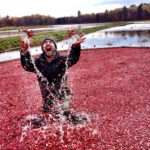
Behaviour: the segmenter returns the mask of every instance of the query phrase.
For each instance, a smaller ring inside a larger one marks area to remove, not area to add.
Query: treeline
[[[86,14],[82,15],[80,11],[78,11],[78,15],[77,17],[71,16],[73,17],[66,17],[56,18],[49,16],[45,16],[37,14],[35,15],[20,17],[21,18],[15,17],[11,17],[7,16],[2,18],[0,18],[0,27],[7,26],[21,26],[40,25],[46,25],[63,24],[67,24],[86,23],[98,23],[107,22],[126,21],[147,20],[149,20],[150,18],[150,4],[145,4],[146,3],[142,4],[138,5],[140,6],[132,5],[127,8],[128,7],[118,8],[110,11],[106,10],[104,13],[100,13]]]

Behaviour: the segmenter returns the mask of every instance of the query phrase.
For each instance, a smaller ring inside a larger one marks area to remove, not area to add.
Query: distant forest
[[[148,20],[150,20],[150,4],[147,4],[146,3],[142,4],[138,5],[140,6],[132,5],[129,7],[118,8],[110,11],[106,10],[105,12],[101,13],[83,14],[82,16],[80,9],[77,13],[77,17],[73,16],[69,17],[64,17],[56,18],[49,16],[45,16],[37,14],[29,16],[19,17],[21,18],[15,17],[11,17],[7,16],[2,18],[0,18],[0,27],[9,26],[19,26],[46,25],[66,24],[70,24],[89,23],[101,23],[108,22],[127,21]]]

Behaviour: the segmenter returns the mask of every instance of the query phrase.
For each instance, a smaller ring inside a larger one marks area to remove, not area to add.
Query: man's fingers
[[[84,39],[85,39],[84,34],[80,35],[77,39],[77,40]]]
[[[77,34],[76,41],[74,44],[76,45],[79,45],[85,41],[83,40],[87,39],[83,36],[85,35],[83,34],[82,34],[78,36]],[[65,39],[66,39],[70,38],[74,35],[78,33],[73,30],[67,30],[67,36],[66,34]]]
[[[86,38],[85,37],[80,40],[85,40]]]
[[[85,35],[83,34],[82,34],[78,37],[83,37]]]
[[[84,40],[87,38],[85,38],[76,39],[78,40],[76,41],[81,43],[85,41]]]

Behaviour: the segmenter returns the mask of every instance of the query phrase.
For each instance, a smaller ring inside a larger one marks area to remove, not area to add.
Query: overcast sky
[[[7,15],[11,16],[9,17],[14,17],[14,16],[18,17],[35,14],[48,15],[55,17],[73,16],[77,16],[78,9],[79,10],[80,10],[82,15],[83,14],[92,13],[103,12],[107,9],[108,10],[112,10],[116,8],[124,7],[125,6],[127,7],[133,4],[138,5],[142,3],[149,3],[150,5],[150,0],[1,0],[0,5],[0,15],[1,17],[5,17]]]

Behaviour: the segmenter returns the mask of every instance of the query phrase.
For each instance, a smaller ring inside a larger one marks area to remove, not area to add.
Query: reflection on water
[[[86,35],[86,39],[84,43],[82,45],[82,49],[100,48],[115,47],[150,47],[150,30],[146,30],[128,31],[107,31],[103,30],[105,31],[100,31]],[[20,57],[20,55],[19,51],[14,51],[12,52],[8,52],[0,54],[0,62],[6,61],[18,58]],[[68,40],[65,40],[57,43],[58,51],[65,50],[69,49],[68,48]],[[31,54],[34,55],[39,54],[42,52],[40,47],[35,47],[31,49]]]
[[[124,37],[126,36],[135,37],[133,36],[143,37],[141,36],[146,37],[150,37],[150,30],[146,31],[124,31],[120,32],[122,31],[110,32],[109,33],[113,33],[115,35],[120,35]],[[109,34],[107,33],[109,32],[105,32],[105,34]]]
[[[90,34],[86,36],[87,38],[84,44],[83,43],[84,48],[91,48],[92,46],[94,47],[96,46],[97,48],[110,47],[125,47],[123,46],[132,47],[150,47],[150,30],[146,31],[114,31],[116,32],[110,31],[101,31]]]

